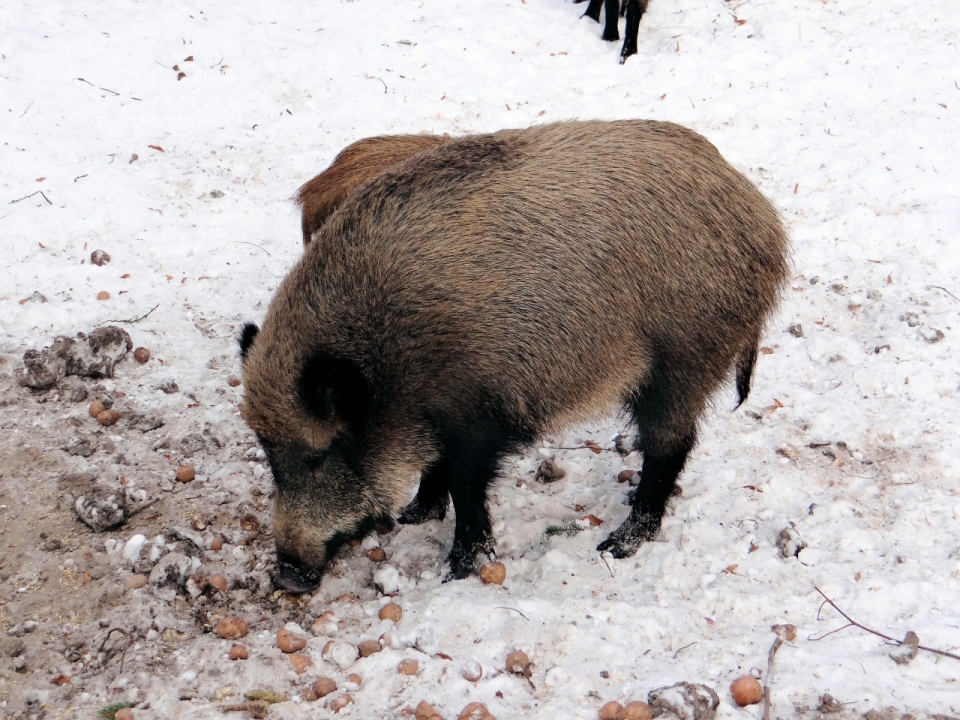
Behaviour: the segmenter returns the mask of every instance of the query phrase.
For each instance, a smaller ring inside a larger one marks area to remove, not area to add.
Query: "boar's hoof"
[[[444,583],[454,580],[464,579],[472,574],[475,569],[477,555],[482,552],[489,558],[496,559],[496,554],[493,547],[492,539],[488,538],[486,540],[474,543],[468,546],[455,541],[449,557],[449,571],[443,580]]]
[[[274,582],[277,587],[291,593],[301,593],[313,591],[320,583],[321,571],[299,564],[284,556],[278,556],[277,565],[277,571],[274,577]]]
[[[397,520],[400,524],[421,524],[431,519],[436,519],[442,521],[445,517],[449,500],[447,496],[440,498],[429,504],[422,503],[418,495],[406,506]]]
[[[633,510],[626,521],[605,540],[597,546],[597,550],[601,552],[608,551],[618,559],[632,556],[644,541],[653,540],[659,531],[661,523],[660,517],[650,513],[639,513]]]

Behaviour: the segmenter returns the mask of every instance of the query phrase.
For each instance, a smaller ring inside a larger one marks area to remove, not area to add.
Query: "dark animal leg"
[[[518,449],[527,440],[494,421],[480,420],[455,428],[446,428],[443,433],[442,444],[450,463],[450,492],[456,515],[456,527],[449,559],[450,570],[444,581],[465,578],[474,571],[477,553],[483,552],[489,557],[494,557],[493,541],[486,501],[487,488],[497,475],[499,463],[503,456]]]
[[[583,17],[588,17],[599,23],[600,19],[600,13],[604,0],[590,0],[587,10],[584,13]],[[578,0],[582,2],[584,0]]]
[[[643,542],[654,539],[659,531],[668,500],[675,492],[675,483],[696,440],[696,418],[704,405],[699,391],[683,387],[682,378],[671,378],[669,368],[678,365],[663,363],[656,368],[631,404],[631,411],[640,431],[639,449],[643,451],[644,457],[639,485],[631,497],[632,511],[622,525],[596,548],[601,551],[609,551],[617,558],[630,557]]]
[[[448,488],[449,468],[445,458],[441,458],[422,472],[421,480],[417,494],[413,500],[406,506],[397,520],[402,524],[420,524],[430,519],[437,519],[442,521],[445,517],[449,501],[449,492]]]
[[[619,0],[604,0],[604,5],[605,21],[602,39],[606,41],[616,41],[620,39],[618,27],[619,13],[618,14]]]
[[[626,26],[624,43],[622,47],[620,58],[620,63],[623,64],[627,58],[638,53],[637,44],[640,20],[647,7],[649,0],[625,0]]]

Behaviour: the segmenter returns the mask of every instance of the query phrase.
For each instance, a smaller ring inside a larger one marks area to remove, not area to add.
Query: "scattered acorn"
[[[472,702],[465,706],[458,716],[457,720],[496,720],[490,713],[488,709],[483,703],[477,702]]]
[[[381,607],[378,615],[381,620],[388,620],[396,623],[401,619],[403,612],[401,606],[396,603],[392,602],[386,604],[382,607]]]
[[[313,664],[309,657],[300,653],[294,653],[289,655],[290,661],[294,669],[297,674],[302,674]]]
[[[345,682],[351,683],[355,685],[359,688],[362,684],[362,679],[360,675],[356,673],[349,673],[345,678]]]
[[[397,667],[397,673],[411,676],[417,673],[419,668],[418,663],[415,659],[407,659],[401,660]]]
[[[623,706],[619,702],[613,701],[609,701],[602,706],[599,711],[599,720],[617,720],[619,713],[623,710]]]
[[[470,682],[477,682],[482,678],[483,674],[482,666],[477,661],[466,661],[461,667],[460,673],[463,678]]]
[[[640,701],[628,702],[616,715],[616,720],[652,720],[652,712],[650,707],[647,703]]]
[[[191,526],[194,530],[201,531],[207,528],[207,521],[206,516],[202,513],[197,512],[192,516],[191,521]]]
[[[621,483],[628,482],[636,475],[636,471],[632,469],[624,469],[618,473],[617,478],[618,482]]]
[[[131,590],[142,588],[147,584],[148,578],[144,575],[140,574],[136,574],[128,577],[125,581],[125,585],[126,589]]]
[[[182,465],[177,468],[176,473],[176,480],[182,483],[188,483],[193,481],[196,476],[196,471],[194,467],[190,465]]]
[[[383,562],[388,558],[384,549],[380,547],[376,547],[366,551],[366,555],[371,561],[379,563],[379,562]]]
[[[317,701],[319,697],[312,687],[310,688],[305,688],[300,691],[300,698],[305,702],[312,702]]]
[[[227,384],[231,387],[238,387],[241,383],[241,379],[235,376],[230,376],[227,380]]]
[[[330,701],[329,708],[332,712],[337,713],[348,705],[354,701],[349,694],[345,694]]]
[[[128,707],[124,707],[117,711],[114,715],[114,720],[134,720],[134,716],[132,710]]]
[[[368,657],[373,654],[380,652],[382,648],[378,640],[367,640],[359,643],[357,647],[359,651],[360,657]]]
[[[277,631],[277,646],[285,653],[294,653],[303,649],[306,645],[306,639],[283,628]]]
[[[415,710],[415,720],[442,720],[437,711],[433,706],[425,701],[421,701],[417,706]]]
[[[139,347],[135,349],[133,354],[136,361],[142,364],[144,364],[149,361],[151,355],[149,350],[143,347]]]
[[[500,585],[504,582],[506,575],[506,568],[500,561],[495,561],[484,565],[480,568],[479,573],[481,581],[485,584],[495,584]]]
[[[98,415],[106,410],[106,408],[103,403],[99,400],[95,400],[90,403],[89,410],[90,417],[97,418]]]
[[[526,675],[531,664],[527,654],[519,649],[508,654],[505,665],[505,669],[510,673],[520,675]]]
[[[234,644],[229,651],[229,660],[246,660],[249,656],[248,650],[244,646]]]
[[[326,636],[331,635],[337,631],[337,618],[334,613],[327,611],[315,620],[311,627],[311,633],[315,636]]]
[[[337,690],[337,684],[332,678],[326,677],[321,677],[315,681],[312,687],[315,693],[321,698]]]
[[[736,679],[730,686],[730,692],[738,706],[743,707],[761,702],[763,698],[763,690],[761,684],[753,677],[749,675],[745,675]]]
[[[102,301],[109,300],[110,296],[109,292],[105,291],[100,291],[97,295],[97,300]]]
[[[99,413],[96,417],[98,423],[104,426],[114,425],[119,420],[119,413],[115,410],[111,408]]]
[[[220,620],[215,629],[216,634],[223,639],[234,639],[246,636],[248,632],[248,624],[243,620],[234,616],[229,616]]]
[[[215,552],[219,552],[223,547],[223,540],[219,537],[214,537],[212,541],[211,540],[211,545],[210,549]]]
[[[91,263],[98,266],[102,266],[111,261],[110,255],[101,249],[97,249],[92,252],[90,257]]]

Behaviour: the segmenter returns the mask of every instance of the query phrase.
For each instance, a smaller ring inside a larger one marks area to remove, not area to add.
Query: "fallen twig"
[[[384,88],[384,93],[387,94],[387,86],[385,82],[380,78],[375,76],[367,75],[366,76],[367,79],[375,79],[379,81],[383,84]]]
[[[44,191],[40,191],[40,193],[44,200],[50,205],[52,205],[52,203],[43,192]]]
[[[495,609],[501,609],[510,610],[516,612],[529,621],[529,618],[523,613],[517,609],[509,607],[501,606],[496,606]]]
[[[272,256],[270,252],[258,245],[254,243],[246,241],[236,241],[245,244],[249,244],[254,246],[257,247],[265,252],[268,256]]]
[[[110,93],[116,96],[119,96],[119,93],[116,92],[109,89],[96,86],[91,83],[83,78],[75,78],[93,87],[97,87],[99,89]]]
[[[951,292],[945,288],[940,286],[935,286],[931,285],[930,287],[941,290],[949,295],[953,298],[958,301],[960,301],[960,298],[959,298]]]
[[[767,672],[764,678],[763,695],[764,706],[762,716],[762,720],[769,720],[771,707],[771,695],[770,682],[775,654],[779,648],[784,643],[784,639],[779,633],[772,645],[768,654],[768,663]]]
[[[156,305],[150,310],[144,314],[138,317],[126,319],[105,320],[97,324],[97,326],[102,325],[108,323],[123,323],[132,324],[144,319],[148,316],[159,307],[160,304]]]
[[[9,202],[8,204],[13,204],[29,198],[41,192],[41,191],[38,190],[28,195]]]
[[[817,618],[820,619],[820,611],[825,604],[829,604],[847,620],[848,624],[824,634],[818,637],[808,636],[808,640],[815,641],[821,640],[829,635],[851,626],[853,626],[882,638],[893,644],[900,646],[904,644],[903,641],[884,634],[863,625],[854,620],[837,606],[821,589],[814,584],[814,589],[825,599],[821,606]],[[958,660],[960,660],[960,656],[944,651],[919,645],[919,649]]]
[[[674,659],[676,659],[677,655],[683,650],[690,647],[695,644],[699,641],[694,641],[680,648],[674,653],[673,658]]]
[[[20,118],[22,118],[30,108],[32,105],[34,101],[32,100],[31,100],[27,107],[20,116]]]
[[[110,629],[102,642],[97,654],[105,652],[106,645],[112,634],[115,632],[122,634],[127,638],[127,643],[125,644],[121,653],[121,659],[119,671],[122,675],[126,651],[133,645],[136,640],[136,636],[134,633],[118,627],[115,627]],[[111,648],[102,662],[101,667],[105,667],[117,652],[117,648]]]

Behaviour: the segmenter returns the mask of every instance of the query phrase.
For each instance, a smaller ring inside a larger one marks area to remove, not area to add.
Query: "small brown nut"
[[[223,639],[235,639],[246,636],[248,632],[248,625],[244,620],[232,616],[228,616],[219,621],[215,629],[216,634]]]
[[[483,565],[479,571],[480,580],[485,584],[495,584],[500,585],[504,582],[506,575],[506,568],[501,562],[497,561]]]
[[[731,684],[730,689],[731,694],[738,705],[742,707],[753,704],[759,703],[763,698],[763,690],[761,685],[756,679],[749,675],[745,675],[738,678]]]
[[[219,537],[214,537],[211,543],[211,550],[215,552],[219,552],[223,547],[223,540]]]
[[[222,592],[226,592],[228,587],[227,581],[225,577],[219,574],[215,574],[209,578],[209,584],[215,587]]]
[[[517,650],[508,654],[505,665],[505,669],[512,674],[525,675],[528,671],[530,664],[529,658],[524,651]]]
[[[347,541],[349,542],[348,543],[349,547],[354,548],[358,547],[361,543],[363,541],[359,538],[352,538]]]
[[[300,697],[303,701],[307,702],[311,702],[318,701],[319,697],[315,691],[311,688],[307,688],[300,691]]]
[[[229,660],[244,660],[248,659],[249,655],[247,648],[241,645],[234,644],[229,651]]]
[[[407,659],[401,660],[397,667],[398,673],[410,676],[415,675],[419,671],[418,663],[415,659]]]
[[[358,686],[362,685],[362,679],[360,675],[356,673],[350,673],[345,677],[345,681],[352,683]]]
[[[392,602],[384,605],[380,610],[378,615],[381,620],[388,620],[396,623],[401,619],[403,612],[401,606],[396,603]]]
[[[360,642],[357,646],[361,657],[368,657],[373,654],[380,652],[382,648],[380,644],[377,640],[367,640]]]
[[[201,531],[207,528],[207,521],[206,517],[203,513],[199,513],[199,512],[194,514],[191,520],[191,525],[194,530]]]
[[[290,661],[294,669],[297,674],[303,674],[313,663],[308,656],[298,653],[289,654]]]
[[[109,263],[111,259],[110,255],[101,249],[97,249],[92,252],[90,257],[91,263],[98,266],[102,266],[106,263]]]
[[[470,682],[477,682],[483,677],[483,670],[481,665],[477,662],[472,660],[464,663],[461,667],[460,673],[463,678]]]
[[[97,295],[97,300],[102,301],[109,300],[110,296],[109,292],[105,291],[100,291]]]
[[[337,713],[348,705],[354,701],[349,694],[345,694],[331,701],[328,708],[335,713]]]
[[[94,401],[90,403],[89,410],[90,417],[97,418],[98,415],[106,410],[106,408],[102,402],[98,400],[94,400]]]
[[[177,468],[176,473],[176,480],[182,483],[188,483],[193,481],[196,476],[195,468],[191,465],[182,465]]]
[[[134,350],[134,357],[137,362],[144,364],[149,361],[151,355],[149,350],[143,347],[139,347]]]
[[[616,720],[652,720],[652,712],[650,707],[647,703],[639,701],[628,702],[616,715]]]
[[[119,413],[113,409],[108,409],[98,414],[96,418],[99,424],[106,426],[114,425],[119,420]]]
[[[477,702],[472,702],[465,706],[458,716],[457,720],[482,720],[490,715],[489,711],[483,703]]]
[[[636,471],[632,469],[625,469],[619,472],[617,478],[619,483],[629,482],[636,474]]]
[[[599,720],[617,720],[618,714],[623,710],[623,706],[619,702],[613,701],[609,701],[602,706],[599,711]]]
[[[401,645],[399,638],[393,633],[385,632],[380,635],[378,639],[382,647],[387,648],[400,649]]]
[[[125,586],[127,590],[132,590],[144,587],[147,583],[148,579],[145,575],[139,574],[135,574],[125,579]]]
[[[337,602],[356,602],[358,599],[356,595],[350,594],[345,594],[337,597],[335,600]]]
[[[179,81],[185,78],[186,77],[186,73],[182,71],[179,71],[177,75],[177,80]]]
[[[321,698],[334,692],[337,688],[337,684],[332,678],[326,677],[318,678],[313,685],[314,692]]]
[[[227,380],[227,384],[231,387],[238,387],[241,383],[241,379],[235,376],[230,376]]]
[[[366,551],[366,555],[371,561],[376,562],[382,562],[388,558],[384,549],[380,547],[376,547]]]
[[[132,711],[128,706],[117,711],[114,715],[114,720],[134,720],[134,716]]]
[[[306,639],[289,631],[282,627],[277,633],[277,646],[285,653],[293,653],[303,649],[306,645]]]
[[[416,720],[435,720],[439,717],[436,709],[430,704],[425,701],[421,701],[417,706],[415,712],[415,716]]]

